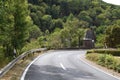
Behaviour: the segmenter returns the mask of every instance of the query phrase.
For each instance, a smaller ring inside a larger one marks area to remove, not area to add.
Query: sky
[[[116,5],[120,5],[120,0],[102,0],[105,2]]]

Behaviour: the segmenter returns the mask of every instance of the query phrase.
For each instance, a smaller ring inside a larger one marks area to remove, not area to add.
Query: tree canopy
[[[0,45],[4,50],[4,54],[5,52],[7,57],[13,55],[13,50],[16,49],[17,53],[21,53],[21,51],[26,44],[30,43],[34,40],[35,40],[37,44],[41,45],[41,47],[57,48],[68,47],[78,47],[82,46],[82,40],[84,36],[86,29],[91,28],[95,31],[97,38],[97,42],[104,44],[105,41],[109,47],[116,47],[120,44],[119,41],[120,38],[118,32],[119,34],[120,20],[120,6],[117,6],[109,4],[102,2],[102,0],[27,0],[1,0],[0,3]],[[102,37],[103,41],[98,38]]]

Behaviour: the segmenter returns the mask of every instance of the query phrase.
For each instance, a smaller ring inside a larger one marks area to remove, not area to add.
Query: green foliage
[[[50,32],[54,32],[52,31],[56,29],[54,28],[58,28],[62,29],[63,27],[63,23],[62,19],[53,19],[50,27]]]
[[[112,56],[111,55],[107,55],[105,59],[105,66],[106,64],[107,68],[114,69],[115,65],[115,58]]]
[[[42,24],[41,31],[42,29],[44,33],[46,30],[50,30],[51,22],[52,24],[52,19],[51,15],[44,15],[42,18]]]
[[[24,45],[25,45],[26,41],[29,37],[28,28],[28,24],[27,17],[29,16],[28,5],[26,0],[17,1],[15,0],[15,2],[16,2],[14,6],[15,8],[15,12],[13,13],[14,19],[14,30],[13,34],[12,38],[13,36],[12,42],[13,48],[20,50],[21,50]]]
[[[120,60],[119,58],[115,58],[114,56],[106,54],[90,53],[92,54],[87,54],[86,57],[88,59],[95,62],[100,65],[106,67],[110,69],[112,69],[118,72],[120,72],[120,64],[119,60]]]
[[[0,47],[0,70],[2,68],[7,64],[14,58],[11,57],[6,57],[4,53],[4,49],[1,45]]]
[[[36,49],[41,48],[41,45],[40,45],[38,40],[33,40],[29,43],[28,43],[23,47],[21,52],[24,52],[32,49]]]
[[[92,28],[96,27],[96,31],[97,41],[96,46],[99,47],[104,47],[105,42],[107,43],[108,47],[117,47],[119,46],[118,41],[119,41],[118,38],[117,39],[113,39],[113,37],[107,35],[105,39],[104,40],[105,35],[104,35],[106,28],[112,25],[116,25],[115,24],[119,25],[119,18],[120,8],[119,6],[115,6],[113,5],[107,4],[99,0],[91,0],[93,1],[87,0],[75,0],[77,1],[71,0],[40,0],[32,1],[34,0],[29,0],[29,6],[31,17],[35,25],[36,24],[41,30],[44,34],[47,29],[50,33],[50,34],[54,32],[55,28],[60,28],[64,30],[60,30],[64,33],[65,30],[67,34],[68,33],[71,35],[67,35],[66,40],[62,39],[62,42],[63,42],[67,45],[64,46],[76,46],[77,44],[81,44],[76,40],[78,40],[77,37],[75,37],[77,33],[73,34],[72,35],[73,30],[77,30],[71,27],[79,25],[79,27],[86,28]],[[117,35],[116,32],[115,30],[115,35]],[[117,36],[115,37],[120,37],[118,36]],[[68,26],[70,27],[65,27]],[[73,36],[74,34],[74,38]],[[114,36],[113,34],[112,36]],[[67,29],[69,30],[66,30]]]
[[[42,35],[42,31],[37,27],[39,26],[34,25],[30,27],[29,30],[29,36],[30,34],[29,39],[31,40],[32,39],[36,39]]]
[[[113,47],[114,48],[118,46],[119,44],[120,46],[120,34],[119,36],[120,32],[120,26],[118,25],[114,25],[109,27],[106,29],[106,34],[105,41],[108,47]]]
[[[0,1],[0,5],[1,3],[0,8],[1,8],[0,11],[0,46],[2,46],[4,50],[3,53],[5,53],[4,56],[9,58],[12,59],[13,55],[13,50],[16,49],[17,51],[17,53],[19,53],[25,44],[29,36],[28,29],[30,27],[28,27],[30,23],[28,7],[28,4],[26,0],[16,1],[17,0],[12,0],[8,1],[10,0],[2,1],[4,0]]]
[[[114,23],[114,21],[119,20],[120,7],[119,6],[115,6],[107,4],[99,0],[91,0],[93,1],[87,0],[75,0],[77,1],[71,0],[55,0],[57,1],[53,0],[38,0],[34,1],[32,0],[28,0],[30,6],[29,6],[31,14],[31,16],[35,24],[40,27],[43,32],[45,30],[41,28],[45,25],[42,25],[41,18],[45,15],[49,15],[53,18],[51,19],[59,19],[59,18],[63,19],[64,22],[65,17],[70,16],[68,15],[72,14],[77,18],[79,19],[81,23],[86,23],[83,26],[86,24],[89,25],[84,27],[96,26],[97,27],[102,26],[106,26],[110,25]],[[49,31],[49,24],[47,27]],[[37,14],[40,13],[39,15]],[[52,31],[54,31],[53,29]]]
[[[98,61],[99,55],[97,53],[91,53],[93,54],[88,54],[87,53],[86,58],[93,61]]]
[[[97,36],[97,38],[96,47],[101,48],[105,47],[104,44],[105,46],[105,41],[104,43],[105,39],[105,35],[103,34],[101,34]]]
[[[98,58],[98,64],[103,66],[107,65],[105,64],[106,60],[106,56],[108,55],[104,54],[102,56],[101,54]]]
[[[0,12],[0,44],[3,48],[4,46],[5,51],[4,52],[6,56],[11,56],[12,54],[11,55],[12,50],[10,49],[12,49],[11,45],[12,41],[11,43],[12,39],[11,35],[13,35],[13,33],[12,32],[14,28],[13,25],[14,27],[14,17],[12,13],[14,8],[13,7],[13,0],[10,5],[9,2],[10,1],[3,1],[5,2],[0,1],[1,2],[0,9],[1,7]],[[8,7],[5,7],[6,6]]]
[[[51,35],[50,34],[47,40],[48,40],[48,47],[51,48],[55,49],[63,47],[62,46],[60,33],[60,29],[56,29]]]

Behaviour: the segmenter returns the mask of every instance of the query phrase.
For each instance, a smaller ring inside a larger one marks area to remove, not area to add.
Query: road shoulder
[[[120,74],[112,70],[105,67],[103,67],[97,64],[96,63],[86,59],[85,57],[86,56],[82,57],[82,60],[91,65],[105,72],[106,73],[111,75],[120,79]]]
[[[6,73],[8,74],[6,74],[1,78],[0,79],[1,80],[20,80],[21,76],[28,65],[38,56],[44,53],[34,53],[34,55],[30,55],[26,57],[22,60],[18,61],[13,67],[14,68],[10,69],[11,70]]]

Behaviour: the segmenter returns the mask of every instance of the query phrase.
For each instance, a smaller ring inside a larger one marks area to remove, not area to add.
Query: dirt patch
[[[29,55],[22,60],[21,60],[15,64],[15,65],[8,73],[3,76],[0,80],[20,80],[20,78],[23,72],[26,68],[28,65],[28,63],[29,65],[31,61],[32,61],[38,56],[44,53],[35,53],[30,55]]]

